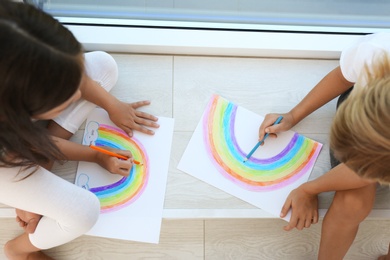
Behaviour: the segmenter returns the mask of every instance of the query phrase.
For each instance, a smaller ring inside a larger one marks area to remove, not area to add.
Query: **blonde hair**
[[[373,63],[371,67],[365,66],[364,80],[365,84],[363,85],[356,84],[354,89],[346,100],[342,103],[338,109],[332,124],[330,138],[330,146],[334,153],[336,158],[344,163],[361,177],[385,183],[390,183],[390,58],[388,54],[382,53]]]

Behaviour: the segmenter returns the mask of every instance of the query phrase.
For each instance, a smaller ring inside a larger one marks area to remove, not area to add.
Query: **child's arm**
[[[279,115],[275,114],[268,114],[265,118],[259,129],[259,139],[262,139],[266,132],[275,133],[288,130],[314,111],[333,99],[348,90],[353,84],[345,79],[339,66],[329,73],[307,94],[303,100],[290,111],[283,115],[283,119],[280,124],[271,126]]]
[[[159,126],[156,122],[158,118],[145,112],[137,111],[137,108],[150,104],[150,101],[142,101],[129,104],[120,101],[102,88],[94,81],[86,75],[84,75],[83,82],[80,89],[82,93],[83,98],[101,107],[107,111],[111,119],[117,126],[121,128],[131,136],[132,134],[132,130],[136,130],[148,134],[153,134],[155,132],[145,127],[159,128]]]
[[[289,113],[291,113],[293,118],[293,126],[299,122],[304,118],[325,104],[332,100],[352,87],[354,83],[347,81],[342,74],[340,67],[338,66],[324,77],[305,97],[299,104],[292,109]]]
[[[292,213],[290,221],[288,225],[283,228],[286,230],[290,230],[294,228],[301,229],[304,227],[308,227],[312,224],[317,223],[318,217],[317,195],[323,192],[332,191],[339,191],[360,188],[372,184],[372,181],[361,178],[344,164],[342,163],[335,167],[325,174],[314,180],[303,184],[289,194],[281,211],[281,217],[285,217],[290,209],[292,209]],[[305,223],[309,226],[304,226],[303,223]]]
[[[302,184],[302,185],[306,191],[312,194],[318,194],[323,192],[345,190],[359,188],[363,187],[369,184],[374,183],[372,180],[364,179],[356,174],[354,171],[347,167],[344,163],[340,163],[339,165],[335,167],[325,174],[312,181]]]
[[[82,161],[93,162],[98,164],[107,170],[112,173],[121,175],[128,176],[133,165],[132,160],[132,155],[130,151],[124,150],[112,149],[114,152],[129,158],[128,160],[122,160],[99,152],[92,149],[87,146],[79,144],[60,138],[56,137],[52,137],[55,143],[60,150],[65,156],[67,160],[74,161]]]

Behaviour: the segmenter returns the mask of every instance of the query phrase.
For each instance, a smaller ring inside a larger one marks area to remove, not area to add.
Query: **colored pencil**
[[[103,153],[111,156],[116,157],[120,159],[126,160],[129,159],[128,157],[118,154],[108,150],[104,149],[103,148],[92,145],[89,146],[90,148]],[[133,160],[133,164],[134,163],[138,165],[142,165],[139,161],[135,160]]]
[[[266,133],[263,138],[263,139],[258,142],[246,157],[243,162],[245,163],[253,154],[258,148],[265,140],[269,135],[269,133]],[[279,124],[283,118],[283,116],[279,116],[276,121],[271,125],[274,125]]]

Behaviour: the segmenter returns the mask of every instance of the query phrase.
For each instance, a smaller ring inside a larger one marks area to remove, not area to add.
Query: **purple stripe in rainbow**
[[[238,106],[219,96],[215,95],[211,100],[207,108],[203,121],[203,133],[205,145],[208,153],[213,162],[222,175],[231,181],[248,190],[255,191],[262,191],[279,189],[295,181],[310,170],[314,164],[322,145],[315,141],[298,134],[294,135],[286,147],[278,154],[270,158],[263,159],[259,159],[252,157],[243,164],[246,154],[239,146],[235,137],[234,129],[236,113]]]
[[[142,146],[134,137],[130,138],[123,130],[109,125],[99,124],[98,133],[98,137],[94,144],[97,146],[101,146],[110,147],[123,150],[129,150],[132,154],[134,159],[143,163],[143,165],[133,165],[133,166],[128,177],[123,177],[118,181],[109,185],[91,188],[90,191],[92,192],[99,198],[101,206],[101,212],[105,213],[118,210],[136,201],[142,193],[147,185],[149,174],[149,161],[147,155],[144,151],[145,150]]]

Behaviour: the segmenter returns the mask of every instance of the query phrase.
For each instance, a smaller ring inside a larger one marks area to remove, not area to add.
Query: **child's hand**
[[[133,130],[136,130],[153,136],[154,132],[146,127],[158,128],[159,124],[156,123],[158,118],[150,114],[136,110],[140,107],[145,106],[150,104],[150,101],[141,101],[129,104],[124,102],[118,101],[107,109],[111,120],[119,127],[123,129],[127,133],[131,136],[133,135]]]
[[[291,216],[290,221],[288,225],[284,227],[284,230],[288,231],[294,228],[301,230],[304,228],[309,228],[312,224],[316,224],[318,221],[318,196],[305,192],[301,185],[300,187],[292,191],[287,198],[281,212],[280,217],[285,217],[291,208]]]
[[[118,174],[124,176],[128,176],[133,165],[133,159],[132,155],[130,151],[114,149],[112,149],[105,147],[105,149],[106,149],[129,158],[129,159],[125,160],[98,152],[96,154],[96,162],[101,166],[110,172],[114,174]]]
[[[264,120],[259,128],[259,140],[262,140],[265,134],[269,132],[270,135],[289,130],[294,124],[293,123],[293,119],[291,114],[289,113],[285,113],[287,114],[268,114],[266,115]],[[283,116],[283,118],[279,124],[273,125],[279,116]]]

